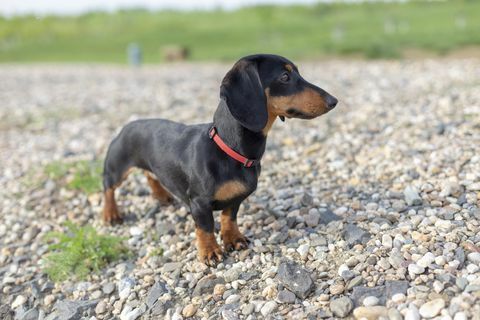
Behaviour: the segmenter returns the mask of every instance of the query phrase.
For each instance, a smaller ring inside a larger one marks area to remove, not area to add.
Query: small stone
[[[196,314],[197,310],[197,307],[195,305],[191,304],[185,306],[183,310],[182,311],[182,315],[187,318],[192,317]]]
[[[394,308],[390,308],[388,311],[388,319],[391,320],[403,320],[403,318],[402,314],[398,310]]]
[[[441,282],[437,280],[433,282],[433,288],[435,292],[440,293],[444,288],[444,284]]]
[[[408,269],[409,273],[416,274],[422,274],[425,270],[425,268],[418,265],[414,263],[408,265]]]
[[[95,291],[91,293],[90,298],[94,300],[95,300],[99,299],[102,295],[102,291],[100,290],[95,290]]]
[[[141,228],[137,226],[134,226],[129,229],[129,231],[131,236],[139,236],[143,234],[144,230]]]
[[[438,315],[440,312],[445,306],[445,301],[442,299],[436,299],[425,303],[420,307],[419,312],[422,317],[427,318],[432,318]]]
[[[108,295],[114,292],[115,288],[115,284],[114,284],[110,282],[109,282],[105,284],[104,284],[102,288],[103,293]]]
[[[44,305],[46,306],[50,306],[55,300],[56,299],[54,295],[50,294],[48,295],[46,295],[44,299]]]
[[[335,284],[331,285],[329,289],[330,289],[330,294],[333,295],[337,295],[343,293],[344,289],[345,289],[344,285],[340,284]]]
[[[300,255],[302,259],[306,259],[307,258],[310,247],[308,244],[301,244],[297,249],[297,251]]]
[[[362,276],[356,276],[349,282],[346,289],[349,290],[350,290],[355,287],[363,283],[364,280]]]
[[[295,294],[288,290],[281,290],[280,292],[279,290],[277,297],[277,301],[280,303],[285,303],[289,304],[294,303],[296,298]]]
[[[183,269],[182,268],[183,264],[184,263],[178,262],[168,262],[170,263],[165,263],[163,266],[163,271],[168,273]]]
[[[396,293],[398,294],[394,294],[391,299],[394,303],[398,304],[404,302],[406,300],[406,296],[402,293]]]
[[[424,256],[419,259],[416,263],[419,266],[425,268],[429,267],[435,260],[435,255],[430,252],[427,252]]]
[[[268,301],[268,302],[264,304],[260,311],[263,316],[266,317],[269,315],[270,315],[275,311],[277,307],[277,303],[274,301]]]
[[[418,310],[414,305],[410,305],[410,306],[407,310],[405,315],[405,319],[403,320],[420,320],[420,315]]]
[[[223,320],[239,320],[239,315],[235,312],[231,310],[227,309],[223,309],[221,313],[222,317]]]
[[[132,309],[132,307],[128,305],[126,305],[122,311],[120,315],[120,320],[134,320],[140,317],[145,311],[143,307]]]
[[[310,209],[308,214],[305,217],[305,223],[310,227],[315,227],[319,224],[320,218],[320,214],[318,210],[316,209]]]
[[[386,234],[385,233],[382,237],[382,245],[387,248],[392,248],[393,246],[393,240],[391,236]]]
[[[334,315],[338,316],[339,317],[345,317],[350,313],[353,308],[353,303],[351,299],[347,297],[341,297],[330,302],[330,309]]]
[[[249,303],[242,306],[241,311],[243,315],[247,316],[253,313],[255,309],[255,305],[253,303]]]
[[[369,296],[363,299],[363,304],[365,307],[369,307],[378,305],[379,301],[379,299],[377,297],[373,296]]]
[[[126,299],[130,294],[131,290],[135,285],[135,280],[132,278],[127,277],[122,279],[121,279],[118,284],[118,290],[120,299]]]
[[[455,283],[459,289],[464,290],[468,283],[467,279],[466,279],[463,277],[458,277],[457,279],[456,277]]]
[[[353,312],[355,319],[361,319],[374,320],[379,319],[383,317],[387,317],[388,315],[388,310],[386,307],[382,306],[372,306],[368,307],[364,306],[366,307],[357,307]]]
[[[465,312],[457,312],[454,317],[453,320],[467,320],[468,318]]]
[[[478,265],[480,265],[480,252],[472,252],[467,255],[467,257],[469,261]]]
[[[422,204],[423,202],[421,197],[420,196],[418,191],[415,187],[411,186],[407,186],[404,190],[404,195],[406,203],[410,206],[417,206]]]
[[[224,280],[228,283],[232,282],[238,279],[241,272],[241,269],[237,268],[231,268],[224,273]]]
[[[229,296],[228,296],[226,300],[225,299],[225,304],[233,304],[239,302],[241,298],[241,296],[237,294],[233,294]]]
[[[39,311],[35,308],[33,308],[27,311],[21,316],[21,320],[37,320],[41,317],[39,317]],[[1,316],[1,311],[0,314]]]
[[[105,301],[100,301],[95,308],[95,313],[97,314],[101,314],[105,313],[107,309],[107,305]]]
[[[213,292],[214,295],[219,296],[223,296],[223,295],[226,290],[226,288],[224,284],[219,284],[215,285]]]
[[[20,306],[24,304],[27,300],[23,295],[18,295],[12,303],[11,308],[14,309],[15,309]]]
[[[342,275],[345,271],[349,271],[349,267],[346,264],[342,264],[342,266],[341,264],[338,270],[338,275],[341,276],[342,276]]]
[[[391,265],[388,260],[389,259],[383,258],[381,258],[377,263],[382,269],[386,270],[390,269]]]

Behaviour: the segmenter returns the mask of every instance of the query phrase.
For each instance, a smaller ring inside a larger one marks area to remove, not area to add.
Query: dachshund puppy
[[[210,266],[222,260],[224,252],[217,242],[214,233],[213,210],[221,210],[221,237],[225,251],[247,248],[248,240],[239,230],[236,220],[240,204],[256,189],[261,169],[261,159],[265,149],[268,132],[277,117],[281,119],[290,118],[313,119],[333,109],[337,103],[337,99],[322,89],[304,80],[295,65],[285,58],[275,55],[259,54],[245,57],[239,60],[223,79],[220,90],[220,102],[211,123],[192,125],[187,125],[162,119],[137,120],[127,124],[110,144],[105,161],[103,174],[104,198],[103,220],[108,223],[122,222],[122,218],[115,203],[114,191],[125,178],[131,168],[143,168],[154,196],[162,202],[168,203],[175,197],[188,206],[196,225],[198,258]]]

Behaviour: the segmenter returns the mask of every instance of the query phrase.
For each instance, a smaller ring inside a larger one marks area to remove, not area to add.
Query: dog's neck
[[[266,142],[266,137],[263,132],[254,132],[242,126],[232,115],[229,110],[227,105],[224,100],[221,100],[215,113],[213,124],[217,128],[219,136],[221,137],[228,146],[246,157],[250,159],[260,160],[262,157],[265,150]]]

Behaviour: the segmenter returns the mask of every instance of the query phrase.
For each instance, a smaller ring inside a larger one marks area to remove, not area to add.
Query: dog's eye
[[[285,82],[285,83],[289,81],[290,79],[290,75],[286,72],[282,74],[280,78],[280,81]]]

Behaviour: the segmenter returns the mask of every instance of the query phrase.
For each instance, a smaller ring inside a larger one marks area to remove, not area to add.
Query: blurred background
[[[274,52],[295,59],[312,59],[338,57],[361,58],[405,58],[445,55],[478,56],[480,50],[475,46],[480,45],[480,1],[363,1],[263,0],[237,1],[207,0],[195,1],[112,0],[106,1],[80,0],[72,2],[57,0],[36,1],[32,0],[1,0],[0,5],[0,62],[93,62],[128,63],[127,52],[132,62],[155,63],[174,60],[234,60],[241,56],[255,52]]]

